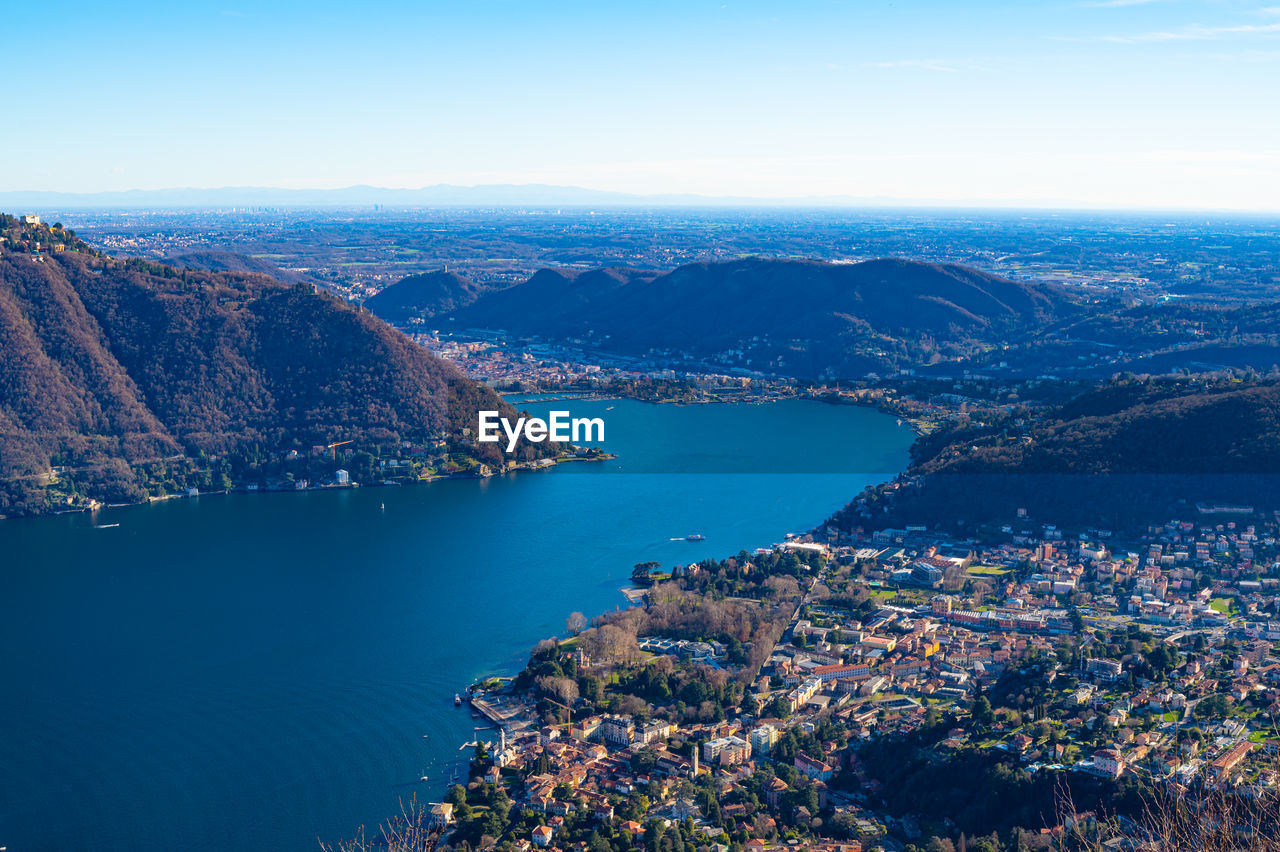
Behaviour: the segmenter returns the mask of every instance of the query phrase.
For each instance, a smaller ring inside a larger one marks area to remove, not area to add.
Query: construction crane
[[[572,721],[572,708],[546,696],[543,694],[542,699],[552,704],[560,707],[564,709],[568,712],[568,720],[567,724],[571,727]]]
[[[337,442],[329,444],[326,449],[331,451],[333,460],[336,461],[336,448],[343,445],[353,443],[353,440],[346,440],[348,441]]]

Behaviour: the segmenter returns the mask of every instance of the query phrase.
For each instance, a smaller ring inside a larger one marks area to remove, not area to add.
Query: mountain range
[[[872,371],[957,357],[1003,342],[1076,310],[1065,293],[1055,288],[1016,281],[965,267],[892,259],[868,261],[854,264],[750,258],[731,262],[689,264],[665,273],[617,268],[589,270],[545,269],[516,286],[477,295],[454,281],[450,294],[475,300],[445,316],[448,327],[502,329],[514,335],[584,342],[610,352],[663,356],[689,354],[714,364],[804,377],[861,376]],[[369,308],[396,322],[404,315],[388,312],[388,303],[408,304],[397,283],[369,303]],[[428,309],[440,314],[444,302],[435,302]]]

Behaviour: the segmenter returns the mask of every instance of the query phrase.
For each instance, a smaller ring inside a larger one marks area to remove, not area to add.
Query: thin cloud
[[[1168,2],[1168,0],[1092,0],[1092,2],[1085,2],[1080,5],[1095,8],[1114,8],[1147,5],[1160,2]]]
[[[1249,49],[1247,50],[1239,50],[1215,52],[1206,52],[1200,51],[1184,53],[1180,58],[1198,62],[1247,63],[1268,63],[1280,60],[1280,50],[1265,50]]]
[[[864,67],[883,69],[893,69],[904,68],[952,73],[958,72],[960,69],[943,60],[909,59],[864,63]]]
[[[1117,155],[1117,161],[1166,164],[1274,164],[1280,161],[1280,152],[1268,150],[1247,151],[1243,150],[1167,150],[1157,150],[1133,152]]]
[[[1194,24],[1174,30],[1156,31],[1125,35],[1102,35],[1090,40],[1121,44],[1152,43],[1176,41],[1209,40],[1228,38],[1234,36],[1261,35],[1280,33],[1280,23],[1273,24],[1250,24],[1210,27]]]

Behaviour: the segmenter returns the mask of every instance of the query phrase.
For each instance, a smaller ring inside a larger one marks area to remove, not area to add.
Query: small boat
[[[691,534],[685,537],[686,541],[705,541],[705,535],[694,533],[696,534]]]
[[[614,409],[616,407],[614,406],[609,406],[604,410],[609,411],[610,411]]]
[[[461,697],[459,694],[455,694],[454,699],[454,706],[457,707],[461,706],[463,702]]]
[[[109,524],[95,524],[94,527],[96,529],[102,529],[115,528],[121,525],[118,523],[113,523]]]
[[[425,782],[429,780],[428,776],[424,774],[419,780]]]

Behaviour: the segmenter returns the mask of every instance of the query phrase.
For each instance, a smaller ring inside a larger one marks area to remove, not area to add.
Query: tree
[[[634,658],[638,650],[635,628],[628,629],[612,624],[606,624],[586,631],[582,635],[583,647],[591,658],[607,662],[627,662]]]
[[[845,810],[838,810],[829,823],[838,836],[849,838],[856,837],[859,829],[857,822],[857,817],[853,812]]]
[[[600,680],[590,675],[580,675],[578,678],[579,694],[585,701],[592,702],[597,702],[601,700],[603,696],[603,688]]]
[[[632,578],[634,581],[642,583],[650,581],[651,575],[657,571],[660,567],[660,563],[656,561],[646,561],[637,564],[633,567]]]
[[[566,620],[566,631],[571,635],[577,636],[587,625],[587,620],[584,614],[580,612],[572,612]]]
[[[975,724],[984,727],[991,725],[994,720],[994,713],[989,700],[983,695],[979,695],[974,701],[971,708],[971,714]]]
[[[482,834],[494,837],[501,837],[506,831],[509,821],[507,815],[507,808],[499,808],[491,805],[482,822]]]
[[[572,706],[580,694],[576,680],[566,677],[539,677],[536,682],[538,689],[544,694],[565,705]]]
[[[1199,702],[1192,713],[1195,718],[1223,719],[1230,713],[1230,703],[1225,695],[1216,693]]]

